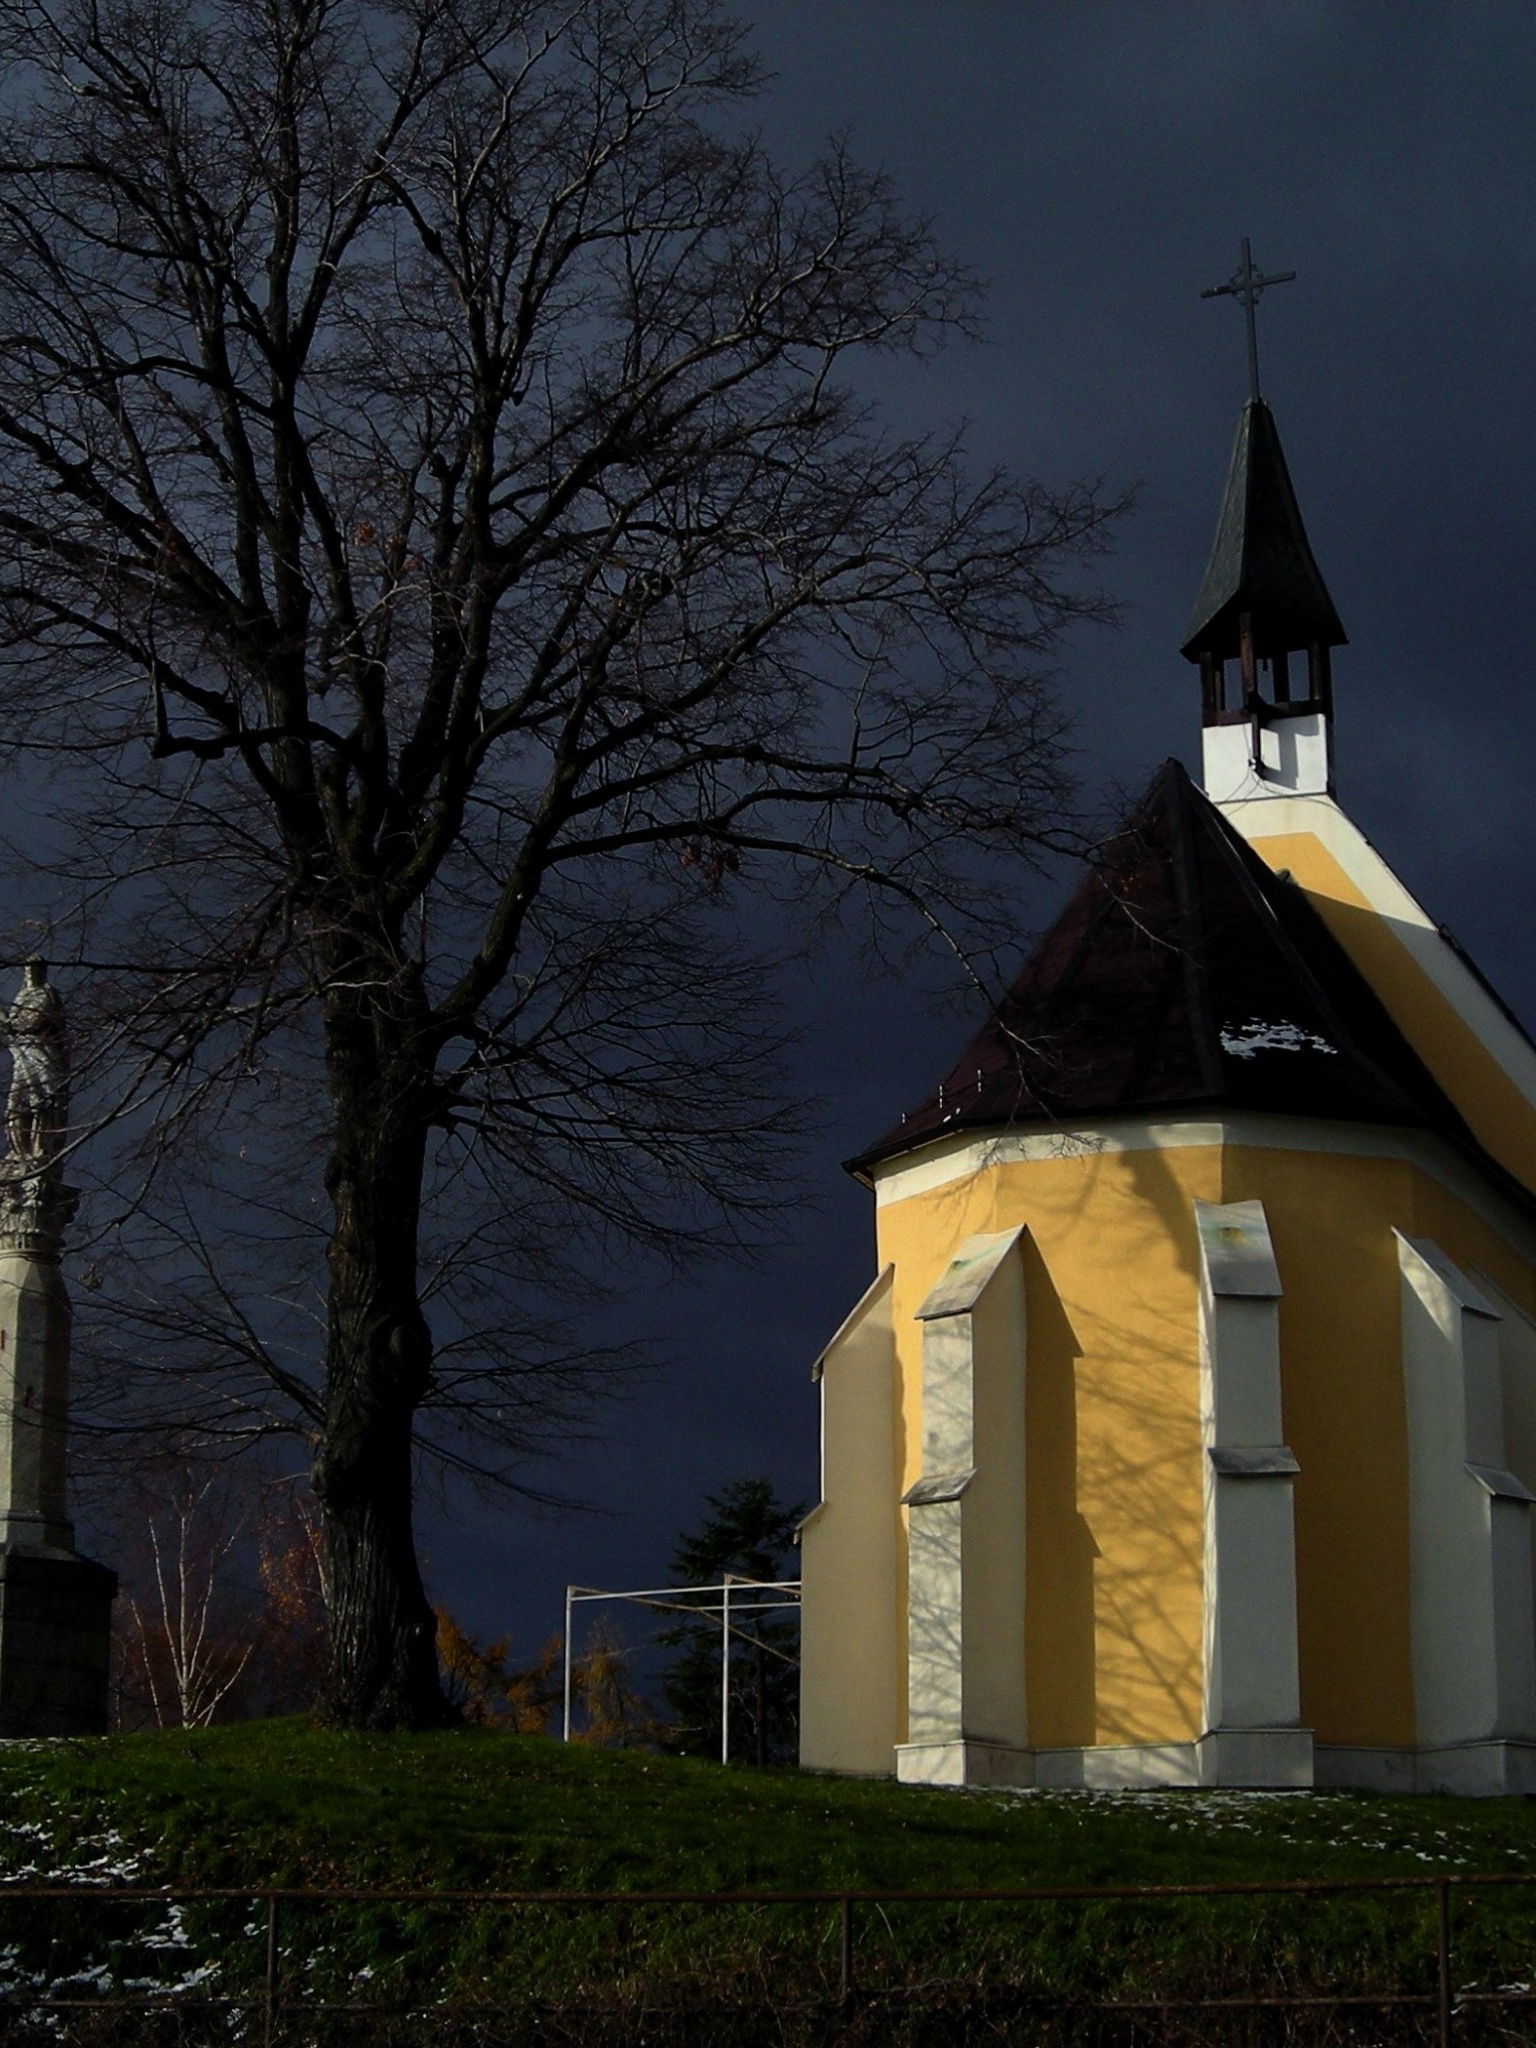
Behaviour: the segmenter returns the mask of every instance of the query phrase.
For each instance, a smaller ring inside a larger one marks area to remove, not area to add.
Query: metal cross
[[[1227,283],[1201,291],[1202,299],[1225,295],[1236,297],[1245,313],[1250,391],[1251,401],[1260,399],[1256,313],[1258,301],[1267,287],[1293,281],[1296,276],[1294,270],[1265,276],[1257,272],[1253,263],[1250,240],[1245,236],[1241,243],[1241,257],[1238,269]]]

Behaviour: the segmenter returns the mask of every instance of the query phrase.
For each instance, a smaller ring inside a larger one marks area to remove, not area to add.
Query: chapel
[[[1536,1792],[1536,1047],[1456,941],[1418,904],[1334,796],[1332,656],[1346,636],[1307,538],[1271,409],[1256,394],[1240,418],[1213,550],[1182,651],[1198,671],[1203,730],[1201,782],[1170,760],[936,1091],[850,1165],[874,1197],[878,1273],[815,1365],[822,1407],[822,1497],[803,1529],[802,1763],[945,1785],[1350,1787],[1487,1794]]]

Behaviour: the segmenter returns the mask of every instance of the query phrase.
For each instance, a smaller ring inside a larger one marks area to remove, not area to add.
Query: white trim
[[[1224,1140],[1223,1122],[1207,1120],[1160,1123],[1126,1117],[1092,1125],[1062,1126],[1050,1129],[1008,1127],[982,1132],[967,1131],[927,1142],[919,1149],[876,1165],[873,1170],[877,1208],[942,1188],[995,1165],[1074,1159],[1109,1153],[1220,1145]]]
[[[974,1466],[960,1473],[925,1477],[914,1483],[900,1498],[900,1504],[909,1507],[920,1507],[959,1501],[977,1476]]]
[[[1253,1448],[1211,1447],[1207,1453],[1212,1468],[1220,1477],[1237,1479],[1299,1476],[1300,1467],[1293,1451],[1283,1445]]]
[[[1501,1467],[1491,1467],[1468,1459],[1465,1470],[1491,1498],[1508,1499],[1527,1506],[1536,1505],[1536,1495],[1510,1471]]]
[[[1213,1298],[1278,1300],[1284,1294],[1263,1205],[1257,1200],[1212,1205],[1198,1200],[1194,1204],[1201,1259],[1207,1285]]]
[[[1301,834],[1315,837],[1395,935],[1529,1103],[1536,1109],[1536,1051],[1440,932],[1436,924],[1398,878],[1366,836],[1331,797],[1323,795],[1275,796],[1220,804],[1224,815],[1250,844],[1278,836]]]
[[[1314,1786],[1320,1790],[1356,1790],[1385,1794],[1413,1794],[1417,1789],[1417,1753],[1410,1749],[1356,1745],[1316,1744],[1314,1751]]]
[[[1035,1784],[1041,1788],[1121,1790],[1196,1787],[1200,1780],[1195,1743],[1186,1743],[1042,1748],[1035,1752]]]
[[[1515,1318],[1536,1338],[1536,1317],[1510,1296],[1493,1276],[1475,1262],[1470,1262],[1468,1271],[1478,1288],[1491,1303],[1495,1313],[1503,1323]]]
[[[1430,1239],[1413,1237],[1399,1231],[1397,1235],[1431,1271],[1441,1284],[1452,1303],[1471,1315],[1495,1322],[1501,1320],[1498,1311],[1478,1290],[1457,1265]]]
[[[1311,1736],[1301,1728],[1292,1480],[1298,1464],[1283,1442],[1279,1315],[1282,1285],[1262,1202],[1211,1204],[1194,1201],[1200,1264],[1199,1349],[1204,1523],[1203,1718],[1198,1765],[1202,1784],[1310,1783]]]
[[[1536,1743],[1519,1740],[1497,1740],[1479,1744],[1434,1747],[1421,1750],[1416,1757],[1415,1790],[1422,1792],[1438,1792],[1469,1796],[1503,1796],[1536,1793]]]
[[[1206,1788],[1311,1789],[1314,1783],[1314,1745],[1312,1731],[1294,1726],[1215,1729],[1207,1732],[1196,1745],[1199,1783]]]
[[[810,1374],[813,1384],[821,1379],[827,1358],[839,1345],[864,1314],[867,1308],[883,1288],[890,1284],[895,1272],[894,1261],[883,1266],[818,1354],[811,1367]]]
[[[1239,1778],[1237,1756],[1229,1755],[1220,1784],[1257,1790],[1355,1790],[1381,1794],[1445,1794],[1486,1797],[1536,1794],[1536,1742],[1504,1741],[1410,1749],[1314,1743],[1306,1730],[1244,1731],[1249,1771]],[[900,1783],[954,1788],[1033,1787],[1042,1790],[1122,1790],[1209,1789],[1216,1781],[1202,1776],[1210,1737],[1200,1742],[1023,1749],[973,1742],[898,1745],[893,1753],[894,1773]],[[882,1774],[842,1772],[835,1775],[868,1777]]]
[[[1528,1263],[1536,1264],[1536,1222],[1499,1194],[1467,1160],[1434,1136],[1398,1127],[1243,1112],[1220,1117],[1161,1122],[1129,1117],[1050,1130],[1018,1128],[956,1134],[874,1168],[877,1209],[938,1190],[997,1166],[1051,1160],[1070,1160],[1115,1153],[1237,1146],[1395,1160],[1417,1166],[1472,1209]]]
[[[1517,1741],[1497,1741],[1473,1744],[1432,1746],[1415,1750],[1320,1744],[1315,1750],[1315,1785],[1320,1789],[1349,1789],[1392,1794],[1444,1793],[1480,1798],[1536,1793],[1536,1744]]]
[[[1504,1426],[1498,1315],[1436,1243],[1395,1231],[1399,1259],[1403,1365],[1408,1441],[1411,1622],[1416,1732],[1436,1748],[1536,1740],[1536,1643],[1533,1639],[1530,1493],[1488,1481],[1505,1479]]]
[[[1035,1783],[1033,1752],[1024,1748],[964,1738],[952,1741],[899,1744],[895,1751],[896,1775],[900,1783],[944,1787],[1029,1787]]]
[[[927,1322],[968,1314],[975,1308],[996,1272],[1021,1235],[1021,1226],[1008,1231],[972,1236],[964,1241],[934,1287],[914,1313],[916,1320]]]
[[[1242,1745],[1241,1755],[1229,1735],[1215,1739],[1228,1746],[1220,1761],[1226,1774],[1218,1780],[1203,1775],[1218,1762],[1210,1736],[1198,1742],[1041,1748],[1033,1752],[1033,1784],[1040,1789],[1147,1790],[1182,1788],[1192,1790],[1212,1783],[1274,1789],[1306,1788],[1312,1784],[1312,1739],[1309,1731],[1289,1729],[1243,1731],[1235,1740]]]
[[[922,1334],[921,1475],[902,1498],[907,1511],[908,1733],[919,1751],[963,1752],[967,1744],[1020,1748],[1028,1736],[1024,1677],[1026,1308],[1019,1227],[966,1239],[917,1313]],[[962,1755],[931,1768],[970,1770]]]

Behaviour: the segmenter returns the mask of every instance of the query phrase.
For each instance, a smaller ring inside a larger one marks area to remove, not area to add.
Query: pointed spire
[[[1264,660],[1302,649],[1326,650],[1346,643],[1347,638],[1309,544],[1272,413],[1262,398],[1248,402],[1240,417],[1217,534],[1182,652],[1192,661],[1222,661],[1243,655],[1244,621],[1248,619],[1253,653]]]
[[[1272,414],[1263,399],[1254,399],[1241,412],[1215,543],[1182,651],[1201,671],[1204,774],[1207,794],[1223,803],[1270,795],[1333,795],[1331,650],[1347,638],[1309,545]]]

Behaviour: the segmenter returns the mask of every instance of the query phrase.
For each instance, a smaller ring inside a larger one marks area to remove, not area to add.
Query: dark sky
[[[1536,639],[1536,26],[1527,3],[1425,8],[1381,0],[1177,0],[762,0],[757,42],[774,76],[760,114],[776,153],[798,161],[840,128],[991,282],[988,341],[882,384],[903,421],[969,416],[976,456],[1060,481],[1086,474],[1141,488],[1108,578],[1127,608],[1123,627],[1069,645],[1061,675],[1091,792],[1135,791],[1169,753],[1198,764],[1197,688],[1176,647],[1206,559],[1245,373],[1239,313],[1198,293],[1231,275],[1244,233],[1264,268],[1298,271],[1260,309],[1263,370],[1314,546],[1352,643],[1337,656],[1339,796],[1435,916],[1450,924],[1525,1018],[1536,1019],[1533,643]],[[735,1477],[767,1471],[791,1497],[815,1498],[817,1417],[807,1367],[874,1270],[869,1199],[839,1168],[941,1074],[967,1028],[898,985],[864,986],[827,971],[805,995],[809,1034],[795,1084],[822,1103],[804,1162],[805,1201],[754,1272],[709,1270],[687,1287],[635,1275],[634,1323],[669,1340],[675,1363],[544,1475],[599,1511],[539,1517],[473,1512],[423,1527],[430,1576],[469,1622],[531,1646],[558,1628],[564,1582],[633,1587],[653,1579],[703,1493]],[[1051,906],[1021,901],[1020,934]]]

